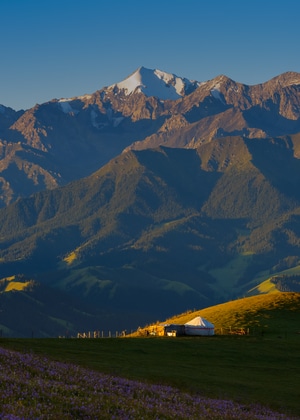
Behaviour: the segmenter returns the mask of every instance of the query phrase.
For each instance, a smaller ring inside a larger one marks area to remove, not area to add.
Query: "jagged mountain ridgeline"
[[[0,226],[0,288],[1,329],[5,334],[27,336],[33,332],[41,336],[68,333],[75,334],[78,329],[129,329],[191,309],[199,309],[249,294],[285,291],[298,291],[300,259],[300,74],[287,72],[261,85],[245,86],[222,76],[206,82],[191,81],[172,74],[141,67],[125,80],[91,94],[70,99],[56,99],[28,110],[16,112],[4,106],[0,108],[1,193]],[[22,310],[23,328],[19,314]]]
[[[222,137],[239,135],[248,138],[264,138],[295,134],[300,131],[299,113],[300,105],[300,74],[291,72],[283,74],[261,85],[247,86],[233,81],[225,76],[221,76],[206,82],[192,81],[157,70],[151,70],[141,67],[125,80],[88,95],[66,99],[56,99],[36,106],[29,110],[16,112],[4,106],[0,106],[0,206],[5,206],[20,198],[45,189],[52,189],[91,174],[127,148],[142,149],[156,147],[160,145],[183,148],[196,148],[200,145]]]

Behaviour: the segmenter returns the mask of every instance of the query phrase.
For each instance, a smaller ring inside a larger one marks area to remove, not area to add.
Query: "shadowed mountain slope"
[[[181,149],[160,147],[156,149],[125,152],[91,175],[54,190],[41,192],[16,202],[0,210],[0,264],[2,277],[20,274],[54,290],[58,290],[89,306],[92,313],[101,311],[119,319],[123,329],[131,329],[143,323],[191,308],[205,307],[244,295],[249,290],[285,268],[299,266],[299,201],[298,136],[269,139],[246,139],[242,137],[230,137],[203,144],[196,149]],[[105,319],[107,328],[116,323]]]

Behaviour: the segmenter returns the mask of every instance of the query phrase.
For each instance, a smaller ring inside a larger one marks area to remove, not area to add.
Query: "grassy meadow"
[[[279,293],[271,295],[252,297],[206,309],[199,312],[218,326],[223,325],[231,325],[234,331],[238,327],[246,327],[246,321],[254,323],[249,335],[219,334],[209,337],[130,337],[87,339],[14,339],[4,338],[0,339],[0,347],[46,356],[56,361],[67,362],[99,372],[145,382],[149,384],[169,385],[193,394],[200,394],[206,397],[233,400],[239,403],[260,404],[279,412],[300,417],[300,295],[295,293]],[[187,313],[171,319],[172,321],[185,322],[200,313],[195,313]]]
[[[169,385],[191,393],[199,393],[207,398],[230,399],[240,403],[251,404],[260,404],[279,412],[300,417],[300,359],[299,355],[300,337],[274,338],[243,336],[215,336],[213,337],[196,337],[168,338],[164,337],[138,338],[73,339],[1,339],[0,346],[25,352],[36,353],[58,361],[68,362],[97,371],[130,379],[144,381],[150,384]]]

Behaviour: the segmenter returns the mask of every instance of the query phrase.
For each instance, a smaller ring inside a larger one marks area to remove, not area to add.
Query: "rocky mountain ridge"
[[[258,138],[273,137],[300,132],[299,112],[300,106],[300,74],[291,72],[285,73],[263,84],[252,86],[243,85],[221,75],[207,82],[196,82],[157,70],[151,70],[141,67],[124,81],[102,89],[92,94],[68,99],[55,99],[43,104],[38,104],[30,110],[16,112],[1,105],[0,116],[0,207],[5,206],[20,198],[45,189],[52,189],[88,175],[128,148],[140,149],[156,147],[160,145],[171,147],[195,148],[204,143],[226,136],[240,135],[246,138]],[[162,99],[158,96],[147,96],[152,93],[165,93],[167,90],[173,92],[172,99]],[[128,86],[132,88],[128,94]]]

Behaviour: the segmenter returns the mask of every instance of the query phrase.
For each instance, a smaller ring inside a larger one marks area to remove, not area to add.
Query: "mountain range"
[[[245,295],[271,291],[299,291],[300,201],[300,73],[287,72],[261,85],[249,86],[235,82],[223,75],[206,82],[191,81],[159,70],[152,70],[141,67],[126,79],[89,95],[67,99],[56,99],[24,111],[16,111],[0,105],[0,290],[1,330],[8,335],[27,336],[33,332],[41,336],[62,334],[67,330],[74,335],[78,329],[129,329],[193,308],[201,308]]]

